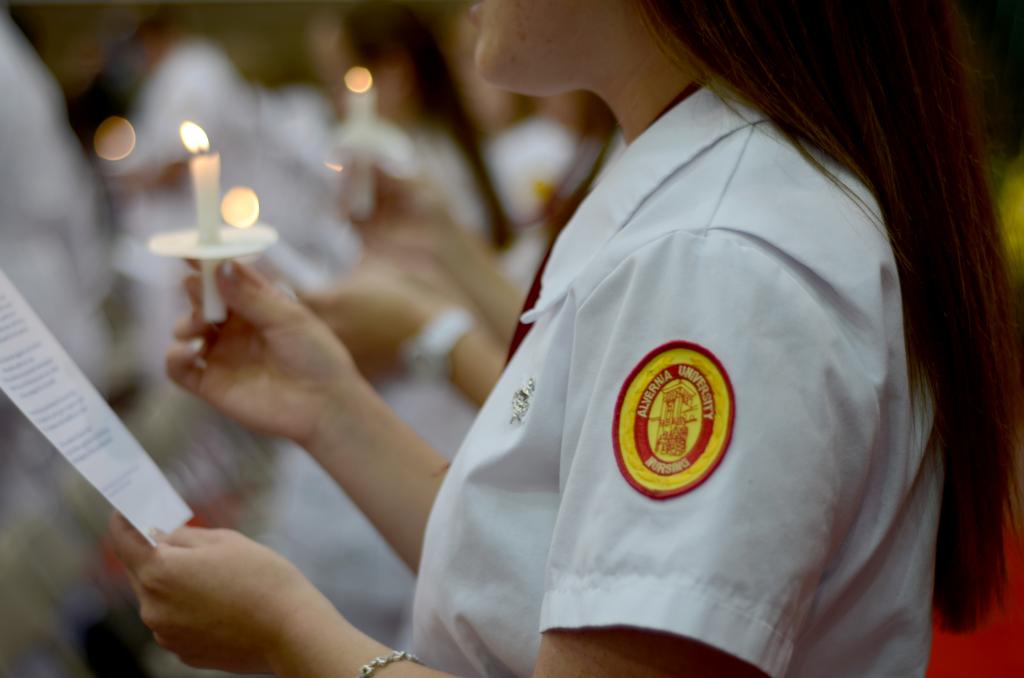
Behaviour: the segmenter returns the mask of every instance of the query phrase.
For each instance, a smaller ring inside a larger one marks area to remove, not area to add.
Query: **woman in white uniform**
[[[246,424],[300,442],[348,492],[419,576],[413,649],[424,666],[356,632],[286,561],[233,532],[181,529],[151,548],[120,521],[113,521],[114,542],[134,577],[144,619],[160,642],[190,663],[289,676],[921,676],[927,666],[933,605],[946,626],[970,629],[998,601],[1003,587],[1002,537],[1010,507],[1019,393],[1007,280],[949,1],[913,0],[898,3],[685,1],[485,0],[473,10],[481,29],[476,59],[483,74],[497,84],[532,94],[591,88],[613,108],[629,144],[558,239],[541,279],[540,297],[522,319],[531,326],[450,468],[395,420],[324,326],[242,265],[222,269],[221,286],[233,315],[199,362],[184,342],[170,350],[171,377]],[[183,339],[204,332],[192,319],[179,328]],[[464,360],[473,346],[458,344],[452,360]]]

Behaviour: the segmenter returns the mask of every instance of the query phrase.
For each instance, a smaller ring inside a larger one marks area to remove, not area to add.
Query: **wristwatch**
[[[428,322],[417,334],[403,342],[400,348],[400,358],[407,372],[420,380],[449,380],[452,372],[451,357],[452,350],[459,340],[472,329],[474,322],[469,312],[459,308],[453,308],[444,311]]]

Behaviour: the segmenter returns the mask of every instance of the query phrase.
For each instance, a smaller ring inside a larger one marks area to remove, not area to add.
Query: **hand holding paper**
[[[143,619],[163,646],[191,665],[245,673],[271,673],[293,624],[308,628],[311,619],[338,622],[342,620],[331,604],[285,558],[232,530],[184,528],[160,538],[160,548],[151,548],[116,515],[109,524],[112,547],[133,576],[131,580],[140,603]]]

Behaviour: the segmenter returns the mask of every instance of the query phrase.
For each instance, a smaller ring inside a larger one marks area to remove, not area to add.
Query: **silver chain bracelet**
[[[388,655],[384,655],[376,658],[362,667],[357,675],[357,678],[369,678],[375,675],[379,669],[383,668],[393,663],[404,661],[409,661],[422,665],[422,663],[417,657],[410,653],[402,651],[394,651]]]

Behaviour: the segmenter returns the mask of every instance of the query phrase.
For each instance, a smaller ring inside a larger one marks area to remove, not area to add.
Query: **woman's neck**
[[[613,43],[608,45],[606,61],[593,71],[591,89],[609,106],[622,129],[627,142],[631,142],[652,124],[681,92],[697,78],[697,72],[680,59],[670,57],[659,45],[646,26],[634,14],[630,20],[623,21],[613,37],[609,35]]]
[[[651,125],[683,90],[695,80],[693,76],[677,69],[658,72],[634,73],[641,77],[625,78],[617,82],[610,83],[606,90],[599,93],[611,109],[622,129],[626,142],[630,143]]]

